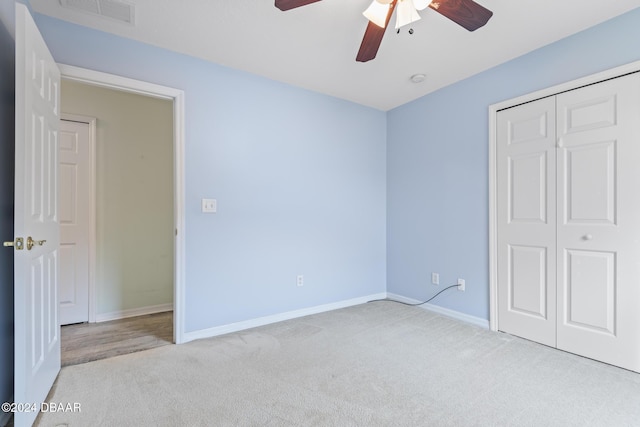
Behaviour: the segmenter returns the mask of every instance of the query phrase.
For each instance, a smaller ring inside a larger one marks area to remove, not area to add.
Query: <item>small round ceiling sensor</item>
[[[419,73],[421,74],[415,74],[410,77],[410,81],[414,83],[418,83],[423,82],[426,78],[426,76],[427,75]]]

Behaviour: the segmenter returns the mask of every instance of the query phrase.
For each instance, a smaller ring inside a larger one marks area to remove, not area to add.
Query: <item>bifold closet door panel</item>
[[[555,114],[555,102],[553,98],[547,98],[498,112],[497,118],[497,159],[498,279],[498,302],[499,330],[552,346],[556,346],[556,189],[555,166],[556,161]]]
[[[557,163],[558,248],[557,253],[558,313],[557,348],[640,372],[640,74],[636,73],[557,95],[558,154]]]

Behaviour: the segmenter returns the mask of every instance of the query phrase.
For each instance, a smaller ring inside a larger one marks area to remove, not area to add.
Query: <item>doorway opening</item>
[[[116,355],[183,341],[184,242],[183,173],[184,134],[183,129],[184,108],[183,91],[76,67],[59,65],[63,81],[61,95],[63,112],[95,116],[86,110],[65,111],[65,87],[81,87],[117,96],[125,96],[114,101],[117,108],[126,108],[131,99],[137,98],[169,113],[155,119],[166,123],[169,134],[168,146],[161,150],[154,146],[154,137],[147,138],[146,145],[125,144],[119,148],[126,154],[106,154],[99,150],[94,150],[95,173],[100,184],[94,186],[92,237],[89,238],[89,277],[87,323],[67,326],[61,335],[81,339],[84,334],[106,342],[124,340],[133,335],[146,336],[127,349],[115,346],[105,354]],[[113,221],[109,228],[102,222],[118,206],[121,219],[125,218],[124,222]],[[115,186],[109,189],[103,187],[105,170],[109,173]],[[136,128],[124,131],[143,132],[150,127],[148,122]],[[142,204],[152,204],[136,211],[134,204],[139,198]],[[65,118],[82,122],[83,116],[76,115]],[[134,187],[141,189],[143,197],[135,194]],[[111,156],[107,166],[101,156]],[[149,108],[137,106],[141,112],[148,112]],[[146,167],[150,172],[146,175],[140,171]],[[132,175],[124,177],[127,167]],[[126,167],[117,161],[130,163]],[[117,200],[118,193],[126,197]],[[116,288],[108,288],[114,282]]]

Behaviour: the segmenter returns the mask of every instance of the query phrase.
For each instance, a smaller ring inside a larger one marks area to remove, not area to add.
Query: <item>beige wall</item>
[[[173,102],[63,80],[61,100],[62,112],[97,117],[97,188],[96,201],[97,228],[96,267],[97,315],[169,303],[173,300]]]

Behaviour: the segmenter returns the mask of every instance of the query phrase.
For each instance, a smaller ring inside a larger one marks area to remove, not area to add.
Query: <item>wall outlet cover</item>
[[[216,213],[217,211],[217,200],[215,199],[207,199],[203,198],[202,201],[202,212],[205,213]]]
[[[432,272],[431,278],[432,284],[437,285],[439,284],[439,274],[434,272],[433,274]]]

